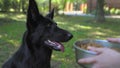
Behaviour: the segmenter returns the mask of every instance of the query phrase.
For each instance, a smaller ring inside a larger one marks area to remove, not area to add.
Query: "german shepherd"
[[[45,16],[44,16],[41,14],[40,14],[36,3],[35,0],[29,0],[29,4],[27,14],[27,21],[26,25],[27,29],[24,34],[23,37],[22,45],[20,47],[16,53],[9,59],[3,64],[2,68],[48,68],[52,67],[50,65],[52,50],[63,51],[64,51],[64,46],[60,43],[62,42],[66,42],[70,40],[73,36],[72,34],[67,31],[62,29],[58,27],[56,22],[54,21],[53,20],[54,14],[54,10],[53,10],[48,14]]]

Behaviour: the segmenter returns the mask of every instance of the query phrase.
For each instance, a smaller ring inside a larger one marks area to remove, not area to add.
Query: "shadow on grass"
[[[23,16],[25,15],[20,14],[17,15],[16,13],[16,15],[12,14],[14,15],[8,14],[9,15],[5,14],[1,14],[0,17],[0,68],[1,68],[2,64],[17,50],[21,43],[22,36],[26,28],[25,27],[25,17],[21,17]],[[21,16],[20,18],[19,15]]]
[[[4,23],[9,23],[22,22],[26,20],[26,16],[23,14],[13,13],[15,14],[11,13],[0,13],[0,25]]]
[[[0,68],[4,62],[14,53],[12,52],[16,52],[14,51],[18,48],[14,46],[14,44],[1,40],[0,41]]]

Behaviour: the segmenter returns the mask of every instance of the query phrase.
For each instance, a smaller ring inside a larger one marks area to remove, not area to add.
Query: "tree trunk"
[[[93,4],[92,6],[92,0],[89,0],[87,1],[88,5],[87,12],[90,13],[92,12],[92,8]]]
[[[96,13],[95,18],[97,22],[105,22],[104,11],[104,0],[97,0]]]
[[[5,12],[9,11],[10,7],[10,1],[8,0],[3,0],[3,6],[2,10]]]
[[[25,13],[25,10],[24,3],[22,3],[22,12]]]
[[[51,12],[51,0],[49,0],[49,12]]]
[[[26,13],[26,9],[27,9],[25,5],[26,5],[26,1],[25,0],[21,0],[21,5],[22,13]]]

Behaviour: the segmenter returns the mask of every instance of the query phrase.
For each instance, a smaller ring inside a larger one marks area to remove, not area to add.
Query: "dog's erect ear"
[[[37,2],[36,4],[35,0],[29,0],[28,15],[26,16],[30,19],[35,20],[33,21],[37,20],[38,17],[39,19],[39,11],[37,6]],[[41,16],[42,18],[42,15]]]
[[[39,23],[37,21],[41,19],[42,21],[43,17],[41,14],[39,14],[38,6],[37,8],[37,2],[36,4],[35,0],[29,0],[28,12],[27,10],[28,14],[27,12],[27,25],[28,29],[32,29],[36,27]]]
[[[54,9],[52,9],[52,11],[48,14],[45,16],[51,19],[53,19],[54,15]]]

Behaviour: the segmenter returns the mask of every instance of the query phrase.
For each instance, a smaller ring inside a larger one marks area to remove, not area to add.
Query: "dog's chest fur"
[[[13,56],[13,57],[10,58],[5,64],[3,68],[10,68],[8,67],[13,68],[41,68],[39,67],[46,68],[50,68],[50,63],[52,50],[48,49],[50,48],[42,47],[38,48],[35,50],[33,51],[35,52],[31,52],[31,50],[29,50],[28,46],[27,48],[28,44],[27,46],[26,41],[23,41],[23,43],[21,47],[19,49]],[[23,39],[27,38],[26,37],[26,35],[25,35]]]

